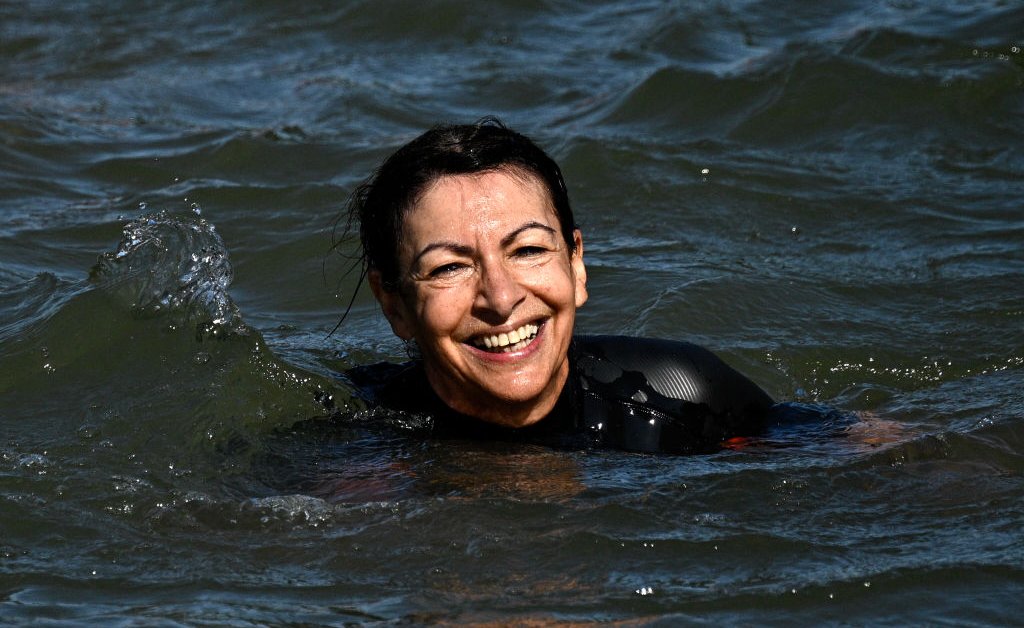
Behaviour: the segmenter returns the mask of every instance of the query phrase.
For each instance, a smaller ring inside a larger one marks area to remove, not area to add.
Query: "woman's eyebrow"
[[[430,244],[423,248],[412,260],[411,267],[417,266],[421,258],[432,251],[440,249],[450,251],[456,254],[466,256],[471,255],[473,248],[456,242],[446,241],[438,241]]]
[[[531,229],[540,229],[552,235],[557,235],[557,231],[548,225],[535,221],[531,221],[522,225],[505,236],[501,241],[501,245],[504,247],[513,243],[515,239],[519,237],[520,234]]]
[[[470,256],[473,252],[473,248],[469,246],[453,241],[439,241],[428,244],[412,259],[411,266],[416,266],[422,257],[435,250],[442,249],[459,255]],[[523,232],[533,229],[540,229],[551,235],[557,235],[557,231],[548,225],[535,221],[530,221],[520,226],[502,238],[501,243],[503,247],[508,246],[514,242]]]

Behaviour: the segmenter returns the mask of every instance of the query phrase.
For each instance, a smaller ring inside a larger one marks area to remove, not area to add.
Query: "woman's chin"
[[[449,398],[444,399],[448,405],[461,412],[488,422],[514,427],[520,427],[534,423],[548,414],[554,406],[567,376],[567,369],[548,368],[523,369],[505,377],[499,377],[489,372],[467,386],[449,387]]]
[[[464,355],[448,363],[459,364],[455,372],[443,373],[439,370],[429,377],[432,386],[446,404],[459,412],[488,422],[511,427],[520,427],[531,424],[541,419],[551,411],[568,376],[568,364],[565,349],[553,341],[559,336],[553,333],[550,319],[540,324],[537,332],[529,342],[512,344],[501,348],[482,348],[470,342],[460,343],[459,351]]]

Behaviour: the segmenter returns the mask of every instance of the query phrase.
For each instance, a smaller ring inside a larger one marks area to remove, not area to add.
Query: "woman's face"
[[[588,299],[580,231],[575,231],[575,253],[571,253],[561,234],[560,224],[546,189],[532,176],[498,172],[443,177],[427,188],[405,218],[399,249],[399,288],[395,291],[383,290],[380,275],[371,272],[370,283],[395,333],[403,339],[414,339],[420,349],[429,383],[442,399],[455,410],[490,422],[516,427],[528,425],[544,417],[554,405],[568,375],[568,350],[574,326],[575,310]]]

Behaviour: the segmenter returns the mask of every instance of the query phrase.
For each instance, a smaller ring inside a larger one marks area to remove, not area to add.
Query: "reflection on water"
[[[488,497],[506,499],[535,501],[566,500],[584,491],[575,462],[561,453],[542,449],[526,452],[518,451],[521,446],[507,452],[493,450],[478,443],[460,446],[456,443],[447,442],[442,445],[422,445],[428,449],[411,458],[407,455],[396,457],[394,449],[380,450],[372,457],[349,451],[343,456],[330,457],[321,453],[315,461],[316,475],[304,478],[290,489],[312,495],[333,503],[355,503],[389,501],[410,497],[430,495],[452,499],[474,500]]]

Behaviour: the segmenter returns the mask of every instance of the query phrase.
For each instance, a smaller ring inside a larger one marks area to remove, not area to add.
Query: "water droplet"
[[[26,454],[21,456],[18,461],[18,465],[23,468],[34,468],[38,469],[50,466],[49,465],[49,461],[44,454]]]

